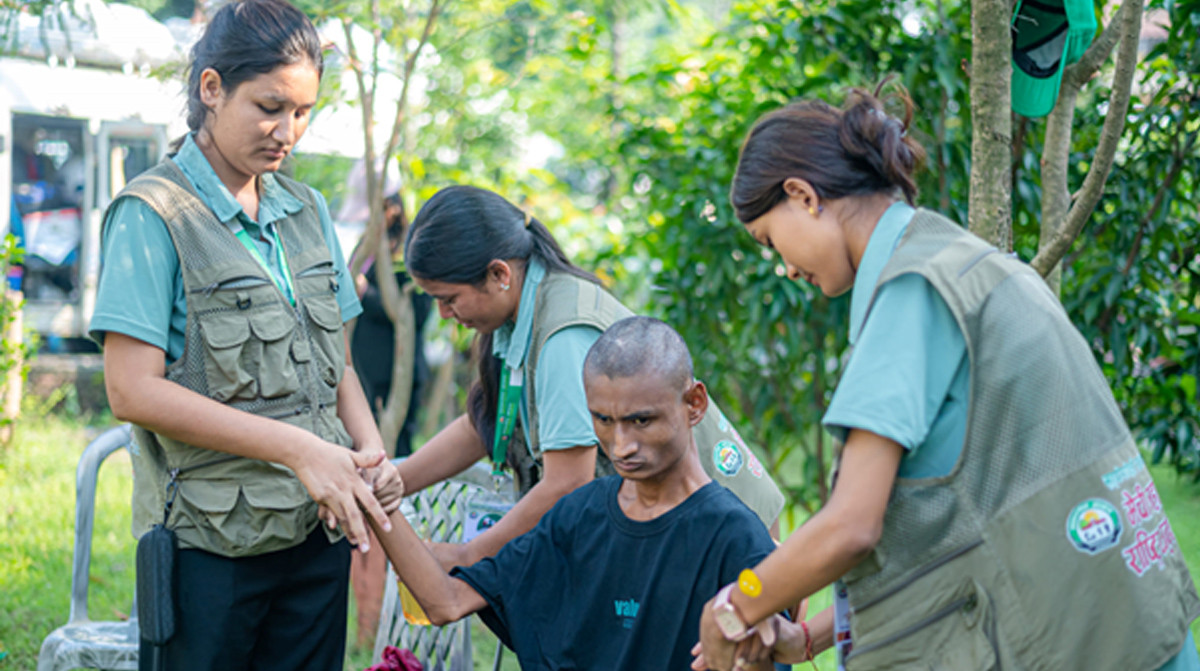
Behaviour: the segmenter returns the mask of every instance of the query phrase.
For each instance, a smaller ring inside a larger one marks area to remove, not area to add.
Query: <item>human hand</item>
[[[363,474],[364,480],[371,486],[376,498],[385,511],[390,514],[399,508],[405,492],[404,484],[394,463],[388,459],[384,459],[377,467],[365,470]]]
[[[779,618],[776,624],[778,635],[772,654],[772,659],[777,662],[788,664],[799,664],[813,659],[813,645],[809,638],[809,626],[801,621],[793,622],[783,618]]]
[[[695,658],[692,663],[691,668],[695,671],[702,671],[709,669],[716,671],[732,671],[736,662],[737,644],[727,640],[716,623],[713,607],[714,600],[710,599],[705,605],[702,611],[700,621],[700,640],[691,651]]]
[[[350,542],[364,552],[369,550],[369,537],[363,515],[363,511],[372,516],[381,528],[390,531],[391,525],[388,516],[361,474],[362,470],[376,468],[385,457],[383,451],[355,452],[314,437],[315,442],[298,452],[294,464],[288,464],[307,489],[308,493],[319,505],[318,515],[331,528],[340,523]]]
[[[432,553],[447,573],[457,566],[469,566],[475,562],[467,545],[458,543],[432,543],[428,544]]]

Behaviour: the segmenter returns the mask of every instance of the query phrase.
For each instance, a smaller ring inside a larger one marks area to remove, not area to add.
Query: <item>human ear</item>
[[[511,285],[513,278],[512,268],[505,260],[494,259],[488,265],[488,278],[496,281],[503,290],[507,291]]]
[[[212,68],[207,68],[200,74],[199,95],[202,103],[206,106],[210,108],[214,107],[223,94],[222,81],[220,74]]]
[[[702,381],[696,380],[684,391],[682,399],[687,408],[688,413],[689,425],[694,427],[702,421],[706,413],[708,405],[708,396],[706,388]]]
[[[816,211],[821,207],[819,201],[820,199],[811,183],[804,179],[793,177],[789,177],[784,181],[783,186],[784,191],[790,200],[795,200],[804,210]]]

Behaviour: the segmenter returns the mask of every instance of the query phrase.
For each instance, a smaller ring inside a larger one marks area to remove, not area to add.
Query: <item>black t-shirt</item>
[[[470,584],[489,604],[479,615],[494,633],[515,652],[523,670],[588,671],[605,669],[661,671],[689,669],[692,646],[698,641],[701,608],[722,586],[734,580],[742,569],[755,565],[775,548],[762,522],[734,495],[716,482],[707,484],[670,512],[646,523],[628,519],[621,510],[616,495],[623,480],[614,476],[596,480],[561,499],[531,531],[511,541],[495,556],[468,567],[456,567],[452,574]]]

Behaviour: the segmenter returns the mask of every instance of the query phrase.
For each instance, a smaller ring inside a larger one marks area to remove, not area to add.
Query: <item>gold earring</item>
[[[815,209],[811,206],[808,209],[809,215],[815,217],[817,213]]]

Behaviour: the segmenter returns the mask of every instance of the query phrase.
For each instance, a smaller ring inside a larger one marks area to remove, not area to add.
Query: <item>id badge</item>
[[[844,661],[851,651],[853,646],[850,622],[850,609],[847,590],[845,584],[840,580],[834,583],[834,646],[837,652],[838,662],[838,671],[844,671]]]
[[[514,504],[499,499],[484,495],[470,498],[466,505],[462,543],[469,542],[481,533],[495,525],[507,511],[512,508]]]

